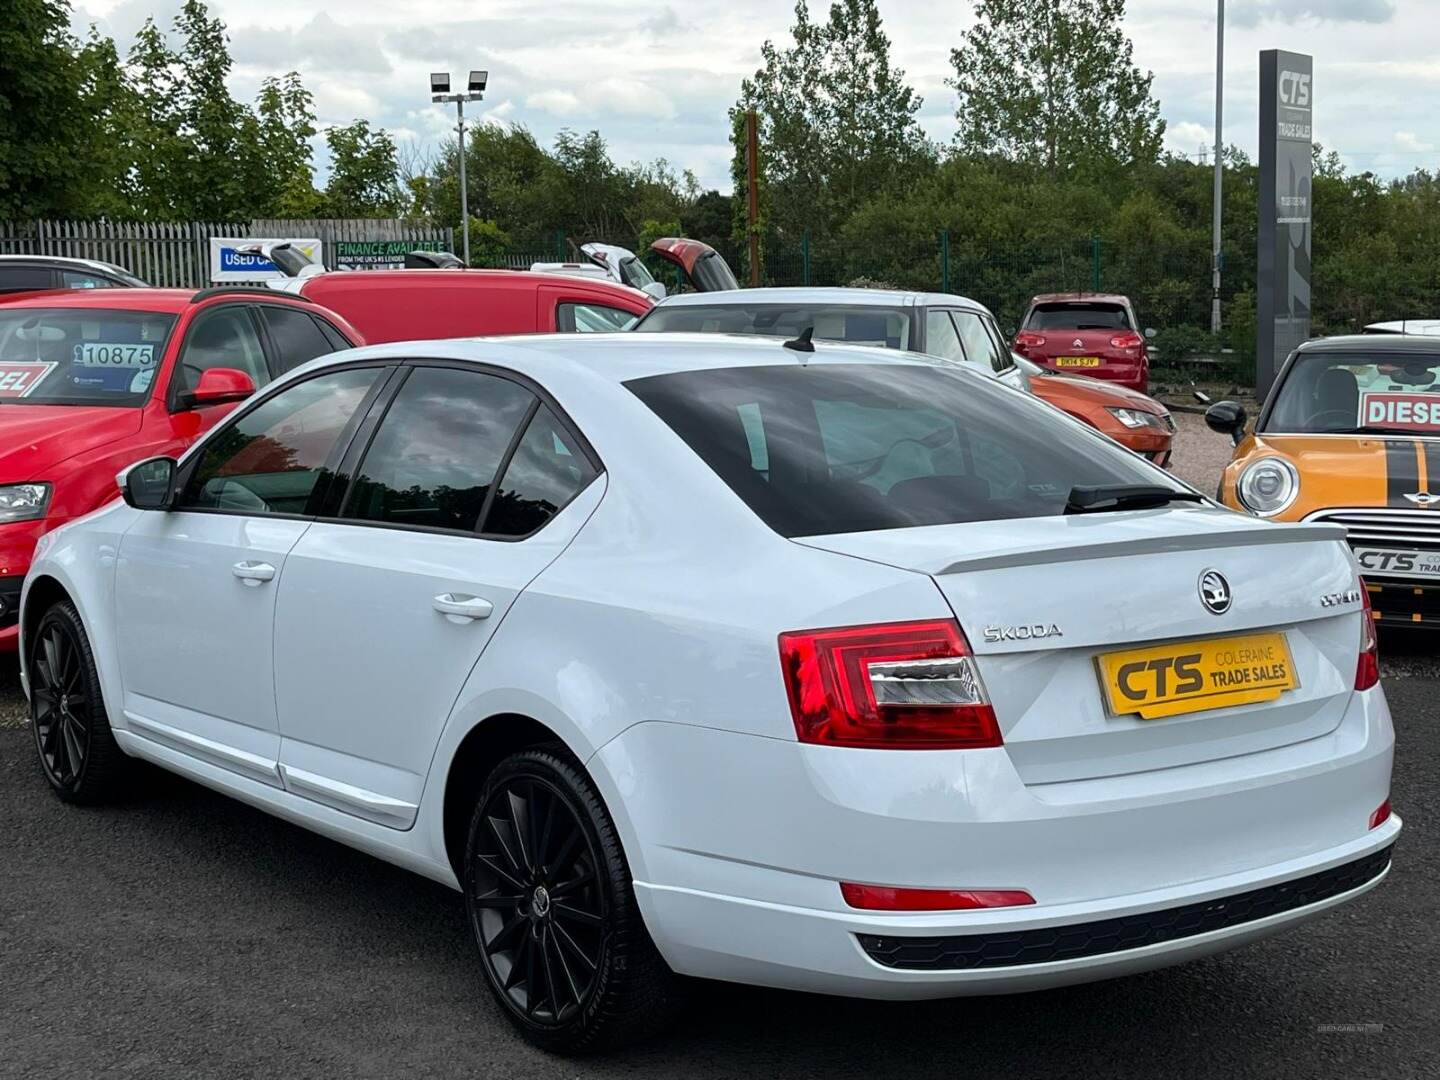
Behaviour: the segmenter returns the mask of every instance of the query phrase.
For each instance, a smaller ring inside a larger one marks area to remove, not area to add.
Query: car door
[[[289,554],[276,612],[275,668],[283,782],[295,793],[377,823],[403,829],[412,825],[435,745],[465,679],[518,593],[565,548],[598,499],[598,464],[555,407],[530,385],[474,365],[419,362],[411,367],[378,418],[363,426],[350,459],[341,468],[349,487],[330,517],[314,523]]]
[[[1025,389],[1024,377],[1015,364],[1008,351],[1003,349],[987,327],[982,314],[977,311],[959,309],[950,312],[970,362],[989,367],[1000,381],[1018,389]]]
[[[314,358],[336,351],[336,346],[324,331],[318,318],[303,310],[287,306],[265,304],[258,307],[261,322],[265,329],[271,376],[277,377]],[[338,348],[351,347],[347,344]]]
[[[290,550],[305,531],[370,396],[377,394],[389,368],[359,366],[324,373],[289,386],[229,419],[184,463],[177,479],[178,496],[172,510],[143,514],[121,541],[115,577],[115,605],[125,719],[134,733],[247,777],[277,786],[279,738],[274,696],[273,631],[276,591]]]

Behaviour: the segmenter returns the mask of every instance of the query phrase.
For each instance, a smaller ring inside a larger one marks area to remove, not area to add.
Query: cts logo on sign
[[[1282,70],[1279,79],[1279,98],[1282,104],[1296,108],[1309,108],[1311,103],[1311,75],[1292,71]]]
[[[1207,610],[1216,615],[1224,614],[1231,606],[1233,599],[1227,579],[1216,570],[1210,569],[1203,572],[1199,578],[1198,589],[1201,601]]]

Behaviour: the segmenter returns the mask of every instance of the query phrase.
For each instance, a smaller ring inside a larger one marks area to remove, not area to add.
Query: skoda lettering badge
[[[1201,601],[1207,610],[1216,615],[1224,614],[1232,605],[1232,596],[1229,584],[1226,578],[1216,570],[1208,569],[1201,573],[1198,584],[1198,588]]]

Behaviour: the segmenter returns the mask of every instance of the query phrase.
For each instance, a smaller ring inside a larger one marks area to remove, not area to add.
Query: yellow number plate
[[[1098,357],[1088,356],[1073,356],[1071,357],[1059,357],[1054,360],[1057,366],[1066,367],[1099,367],[1101,362]]]
[[[1300,685],[1284,633],[1267,633],[1170,644],[1106,654],[1097,657],[1100,679],[1110,712],[1115,715],[1136,714],[1145,720],[1210,709],[1271,700]]]

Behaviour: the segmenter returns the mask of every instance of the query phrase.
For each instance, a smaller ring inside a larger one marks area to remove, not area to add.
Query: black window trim
[[[175,502],[170,512],[302,521],[324,520],[311,513],[287,513],[188,506],[179,505],[179,499],[188,486],[208,444],[248,415],[281,393],[319,378],[354,369],[379,368],[382,373],[373,383],[349,420],[321,468],[334,476],[361,426],[377,399],[395,376],[396,363],[388,358],[370,358],[327,367],[301,379],[275,384],[248,400],[226,417],[192,447],[174,482]],[[308,502],[328,501],[332,484],[328,483],[311,492]]]
[[[501,542],[520,542],[536,535],[607,471],[594,448],[553,396],[541,385],[520,372],[486,363],[444,358],[417,357],[392,360],[398,367],[387,381],[383,394],[363,406],[367,414],[353,435],[332,474],[344,477],[344,488],[336,500],[327,492],[323,508],[334,512],[310,518],[319,523],[433,534]],[[500,461],[477,520],[476,528],[470,530],[355,519],[342,516],[354,489],[355,472],[369,450],[387,413],[414,369],[424,367],[445,368],[491,375],[519,385],[535,399],[518,425]],[[483,531],[498,485],[502,481],[531,421],[542,406],[547,407],[594,471],[591,481],[577,489],[566,503],[537,528],[524,535],[495,534]]]
[[[253,304],[245,303],[219,303],[205,306],[196,312],[186,325],[174,357],[165,392],[165,402],[168,413],[175,414],[195,410],[180,406],[182,359],[197,326],[213,313],[238,308],[242,309],[251,322],[252,328],[261,347],[263,358],[272,380],[276,377],[271,366],[271,354],[266,329]]]

